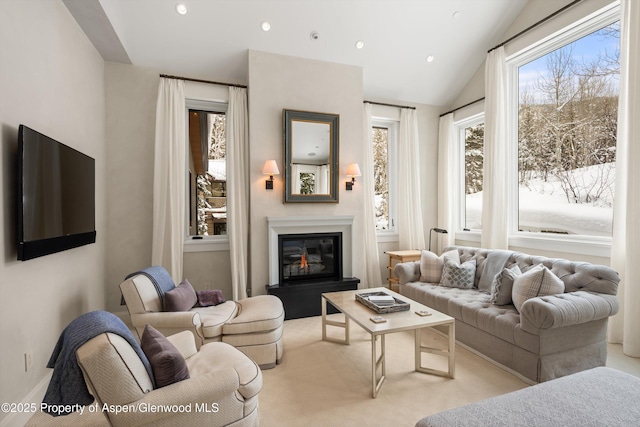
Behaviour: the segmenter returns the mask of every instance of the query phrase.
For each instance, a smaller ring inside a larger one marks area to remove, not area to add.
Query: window
[[[554,235],[611,236],[614,196],[619,67],[619,28],[618,15],[614,14],[607,18],[599,18],[599,22],[589,22],[565,34],[561,41],[551,40],[515,62],[515,71],[519,88],[518,92],[517,209],[517,231],[542,235]]]
[[[395,216],[395,161],[396,157],[395,153],[397,136],[397,122],[388,120],[374,120],[372,131],[374,170],[374,185],[376,220],[376,231],[379,233],[393,233],[396,231]]]
[[[222,104],[188,101],[188,168],[189,172],[188,177],[188,236],[211,236],[226,239],[227,229],[227,191],[226,158],[226,134],[225,130],[226,120],[226,105]]]
[[[463,217],[461,222],[463,230],[481,230],[482,208],[483,173],[484,153],[484,117],[482,116],[463,121],[458,126],[461,145],[464,149],[464,205]]]

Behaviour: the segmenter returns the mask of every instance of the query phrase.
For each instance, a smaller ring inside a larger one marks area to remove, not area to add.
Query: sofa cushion
[[[420,269],[420,281],[430,283],[439,283],[441,280],[444,263],[444,257],[446,256],[454,260],[458,263],[461,261],[457,250],[453,250],[446,252],[440,256],[438,256],[434,253],[429,251],[424,250],[421,252]]]
[[[164,310],[168,312],[185,311],[189,311],[198,302],[198,298],[194,289],[187,279],[184,279],[179,285],[164,294]]]
[[[479,290],[491,293],[492,289],[492,285],[495,277],[501,272],[503,268],[507,266],[512,256],[513,251],[505,250],[492,250],[487,254],[477,286]]]
[[[223,327],[225,323],[231,321],[238,314],[238,306],[236,302],[232,301],[227,301],[216,306],[202,307],[195,306],[190,312],[197,312],[200,317],[202,325],[202,333],[207,340],[221,336],[223,332]]]
[[[223,329],[223,335],[252,334],[273,331],[282,327],[285,314],[282,302],[279,298],[273,295],[261,295],[243,299],[237,302],[239,309],[239,313],[231,320],[224,324]]]
[[[516,277],[523,274],[517,264],[515,264],[508,268],[503,268],[502,271],[495,276],[491,286],[491,296],[490,303],[499,306],[512,304],[512,293],[513,283]]]
[[[156,384],[156,388],[160,388],[190,378],[188,367],[184,358],[177,348],[163,335],[149,324],[146,324],[141,340],[141,346],[152,367]]]
[[[444,266],[440,283],[442,286],[466,289],[470,289],[474,286],[476,267],[476,261],[472,259],[461,264],[457,261],[447,256],[444,256]]]
[[[516,308],[519,312],[522,305],[526,300],[540,296],[544,296],[558,294],[564,292],[564,282],[552,273],[548,268],[541,264],[538,264],[521,275],[516,277],[513,284],[512,295],[513,302]]]
[[[262,375],[260,369],[257,364],[235,347],[225,343],[219,342],[210,342],[202,346],[197,354],[187,360],[190,372],[196,377],[221,369],[233,369],[237,374],[239,383],[238,392],[246,399],[257,396],[262,388]]]

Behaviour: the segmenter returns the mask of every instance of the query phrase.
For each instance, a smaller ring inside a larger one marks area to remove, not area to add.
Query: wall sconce
[[[350,163],[347,168],[346,175],[351,178],[351,182],[347,181],[346,184],[346,189],[347,191],[351,191],[355,182],[355,177],[357,176],[361,176],[361,172],[357,163]]]
[[[262,174],[269,175],[271,176],[265,182],[265,189],[269,190],[273,190],[273,175],[279,175],[279,170],[277,164],[275,160],[267,160],[264,165]]]
[[[430,230],[429,241],[429,251],[431,251],[431,242],[432,232],[434,231],[437,233],[444,234],[448,234],[447,230],[445,229],[437,228],[433,228]]]

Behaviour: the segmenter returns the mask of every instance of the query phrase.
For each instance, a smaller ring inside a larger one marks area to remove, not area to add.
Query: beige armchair
[[[202,346],[198,352],[192,333],[184,332],[167,337],[185,358],[191,378],[153,390],[151,379],[138,356],[128,342],[118,335],[107,333],[100,334],[80,347],[76,353],[88,388],[102,412],[112,426],[152,425],[156,426],[195,425],[219,426],[232,424],[236,426],[255,426],[259,425],[258,395],[262,387],[262,374],[258,366],[245,355],[233,347],[224,343],[213,343]],[[169,408],[166,410],[155,410],[158,408]]]
[[[283,354],[283,334],[284,308],[280,299],[272,295],[261,295],[237,301],[227,301],[218,305],[206,307],[194,307],[188,311],[172,312],[163,311],[162,302],[154,284],[146,275],[138,274],[127,279],[119,285],[131,318],[131,322],[140,339],[147,323],[151,325],[166,336],[182,331],[190,330],[195,338],[197,347],[206,343],[222,341],[232,345],[247,355],[263,369],[273,368],[280,362]]]
[[[184,331],[167,338],[185,358],[190,378],[164,387],[153,389],[152,381],[140,358],[128,342],[117,334],[103,333],[88,341],[77,349],[76,356],[89,391],[96,400],[89,406],[65,416],[55,417],[39,410],[27,423],[26,427],[76,426],[80,427],[115,426],[174,426],[178,425],[199,426],[259,426],[258,396],[262,386],[262,373],[258,366],[244,354],[230,345],[220,342],[203,345],[198,352],[192,333]]]

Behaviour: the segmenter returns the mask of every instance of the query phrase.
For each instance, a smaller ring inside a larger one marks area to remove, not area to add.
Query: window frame
[[[469,241],[480,241],[482,229],[466,229],[466,191],[465,184],[466,160],[465,149],[466,137],[465,132],[467,128],[472,127],[485,122],[485,113],[481,112],[453,122],[454,131],[457,136],[457,143],[454,150],[454,157],[458,159],[454,167],[454,175],[457,181],[453,183],[458,192],[459,196],[456,201],[454,219],[456,226],[456,238]]]
[[[376,127],[387,129],[388,176],[389,196],[389,230],[376,230],[376,235],[378,243],[387,242],[394,242],[398,241],[397,211],[397,175],[398,167],[397,163],[398,153],[398,145],[399,120],[383,117],[374,116],[371,121],[372,125],[372,130]]]
[[[519,90],[518,71],[519,67],[550,53],[602,28],[620,20],[620,5],[616,2],[571,24],[566,27],[511,55],[506,58],[509,89],[511,95],[508,101],[510,131],[511,135],[509,139],[512,143],[509,148],[510,165],[508,178],[509,182],[509,223],[508,242],[510,247],[515,247],[604,257],[610,257],[612,237],[581,235],[559,235],[518,231],[519,203],[518,164],[518,132]]]
[[[188,126],[186,126],[185,142],[186,158],[186,174],[185,178],[186,194],[186,198],[184,203],[185,209],[184,235],[183,252],[187,253],[192,252],[225,251],[229,251],[229,240],[228,235],[189,235],[190,184],[189,177],[189,132]],[[188,124],[190,110],[204,111],[214,113],[228,113],[228,102],[185,98],[185,111],[186,123]],[[228,167],[228,158],[226,160]]]

